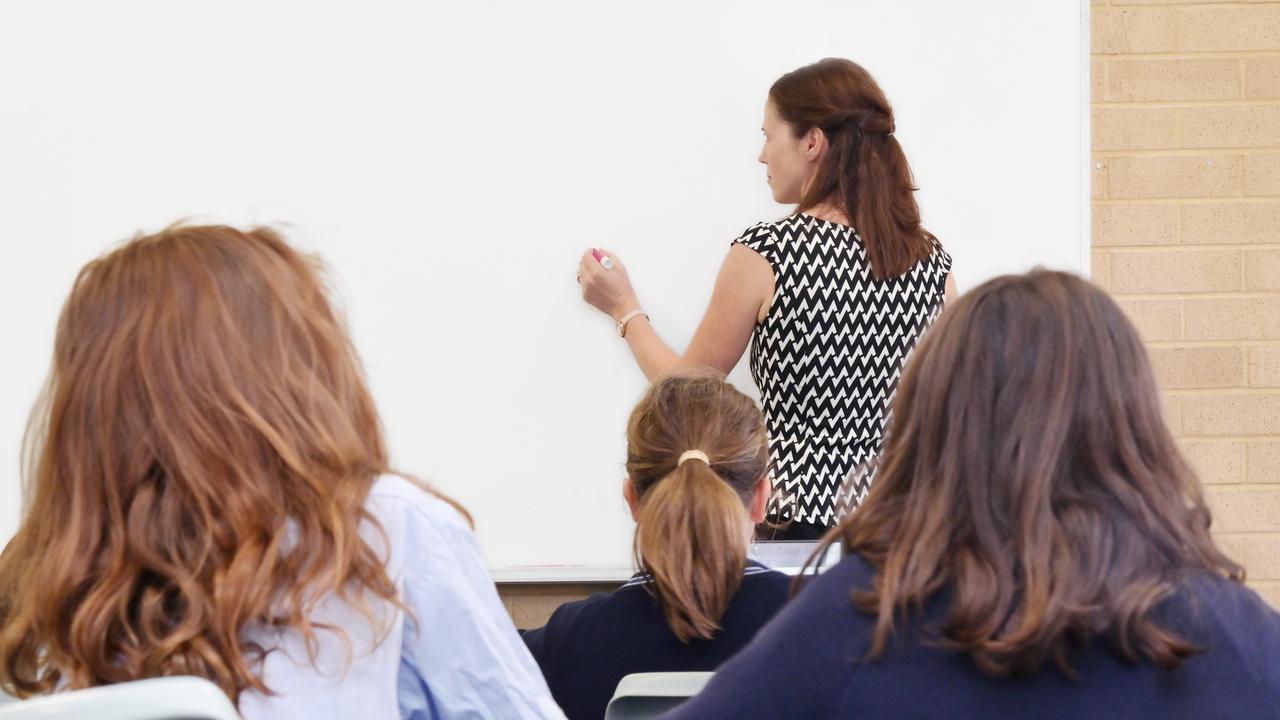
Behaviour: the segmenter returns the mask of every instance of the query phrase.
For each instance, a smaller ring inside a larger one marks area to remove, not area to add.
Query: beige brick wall
[[[1148,341],[1157,378],[1167,397],[1170,422],[1205,484],[1215,515],[1215,531],[1228,552],[1245,565],[1251,586],[1280,607],[1280,2],[1199,3],[1182,0],[1094,0],[1092,21],[1093,123],[1093,267],[1095,281],[1113,293]]]
[[[584,598],[596,592],[611,592],[619,587],[620,583],[521,583],[499,584],[498,589],[505,607],[510,614],[517,628],[524,629],[531,629],[543,626],[554,610],[564,603]]]
[[[1181,0],[1093,0],[1091,65],[1093,101],[1093,279],[1114,294],[1147,339],[1173,427],[1205,484],[1215,515],[1215,529],[1226,550],[1246,566],[1251,585],[1280,608],[1280,1],[1209,3]],[[538,625],[559,602],[611,586],[525,586],[500,588],[519,625]]]

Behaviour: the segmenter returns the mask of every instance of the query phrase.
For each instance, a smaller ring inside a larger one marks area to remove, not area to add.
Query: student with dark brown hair
[[[673,375],[657,382],[634,409],[628,424],[627,478],[622,489],[636,521],[634,552],[641,571],[617,591],[560,606],[545,627],[523,634],[556,699],[569,718],[599,718],[622,677],[637,672],[712,670],[743,647],[785,601],[790,578],[746,558],[754,524],[762,520],[769,491],[767,443],[760,412],[753,402],[713,372]]]
[[[1241,583],[1244,571],[1215,545],[1199,483],[1169,433],[1144,347],[1124,314],[1106,294],[1072,274],[1040,271],[995,279],[961,297],[922,341],[901,380],[876,484],[864,504],[827,538],[845,551],[845,560],[810,583],[743,653],[724,666],[703,693],[670,714],[674,718],[802,717],[1163,718],[1280,718],[1280,616]]]
[[[769,89],[762,126],[763,146],[758,159],[764,165],[775,202],[796,206],[788,218],[755,224],[731,243],[707,310],[686,351],[682,355],[665,343],[648,322],[622,263],[609,252],[585,252],[577,270],[584,300],[613,318],[643,372],[652,379],[676,367],[711,367],[727,374],[751,343],[750,366],[761,396],[768,431],[775,493],[769,516],[787,527],[770,535],[776,539],[816,539],[861,501],[874,479],[870,472],[847,484],[849,473],[879,453],[887,407],[906,358],[954,291],[951,256],[922,224],[910,168],[896,134],[895,115],[886,95],[868,71],[850,60],[829,58],[782,75]]]

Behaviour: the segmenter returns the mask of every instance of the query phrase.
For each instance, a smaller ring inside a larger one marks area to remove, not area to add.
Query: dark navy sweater
[[[670,718],[1021,718],[1080,720],[1088,718],[1280,718],[1280,616],[1252,591],[1224,579],[1202,575],[1184,582],[1182,591],[1157,609],[1164,626],[1208,648],[1173,671],[1162,671],[1149,663],[1125,661],[1105,640],[1096,639],[1071,658],[1080,680],[1069,679],[1050,664],[1029,678],[995,679],[981,673],[968,655],[942,649],[921,640],[920,627],[932,627],[946,613],[944,600],[927,603],[919,620],[901,625],[886,653],[876,660],[863,661],[876,619],[852,608],[851,592],[871,586],[872,570],[860,557],[851,555],[810,583],[739,655],[723,666],[701,694],[664,716]]]
[[[682,643],[672,632],[654,597],[645,589],[646,577],[639,574],[613,593],[601,593],[558,607],[544,628],[522,632],[522,636],[540,666],[553,696],[570,720],[587,719],[600,720],[620,680],[627,674],[642,672],[712,671],[749,643],[758,630],[782,607],[787,598],[791,578],[753,562],[748,565],[741,584],[712,639]]]

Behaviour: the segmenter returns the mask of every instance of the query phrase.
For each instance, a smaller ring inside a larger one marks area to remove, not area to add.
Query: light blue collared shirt
[[[401,477],[387,475],[377,480],[365,505],[384,531],[390,548],[371,526],[362,535],[388,562],[388,573],[399,590],[410,616],[375,598],[375,607],[383,616],[381,640],[375,636],[367,619],[334,596],[321,601],[312,621],[344,628],[350,639],[350,651],[334,633],[318,629],[316,665],[310,663],[304,641],[296,631],[250,633],[251,639],[278,649],[265,657],[262,678],[274,694],[243,693],[239,710],[246,720],[277,718],[358,718],[362,720],[460,718],[563,718],[539,670],[516,631],[483,564],[476,539],[457,512],[446,503]]]

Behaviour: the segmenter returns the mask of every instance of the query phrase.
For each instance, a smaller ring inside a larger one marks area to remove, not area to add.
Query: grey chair
[[[657,672],[653,673],[636,673],[625,676],[620,682],[606,710],[605,720],[642,720],[656,717],[678,705],[699,692],[714,674],[710,672]]]
[[[91,717],[96,720],[242,720],[227,696],[216,686],[205,679],[193,677],[164,677],[58,693],[8,704],[0,701],[0,720],[68,720]]]

